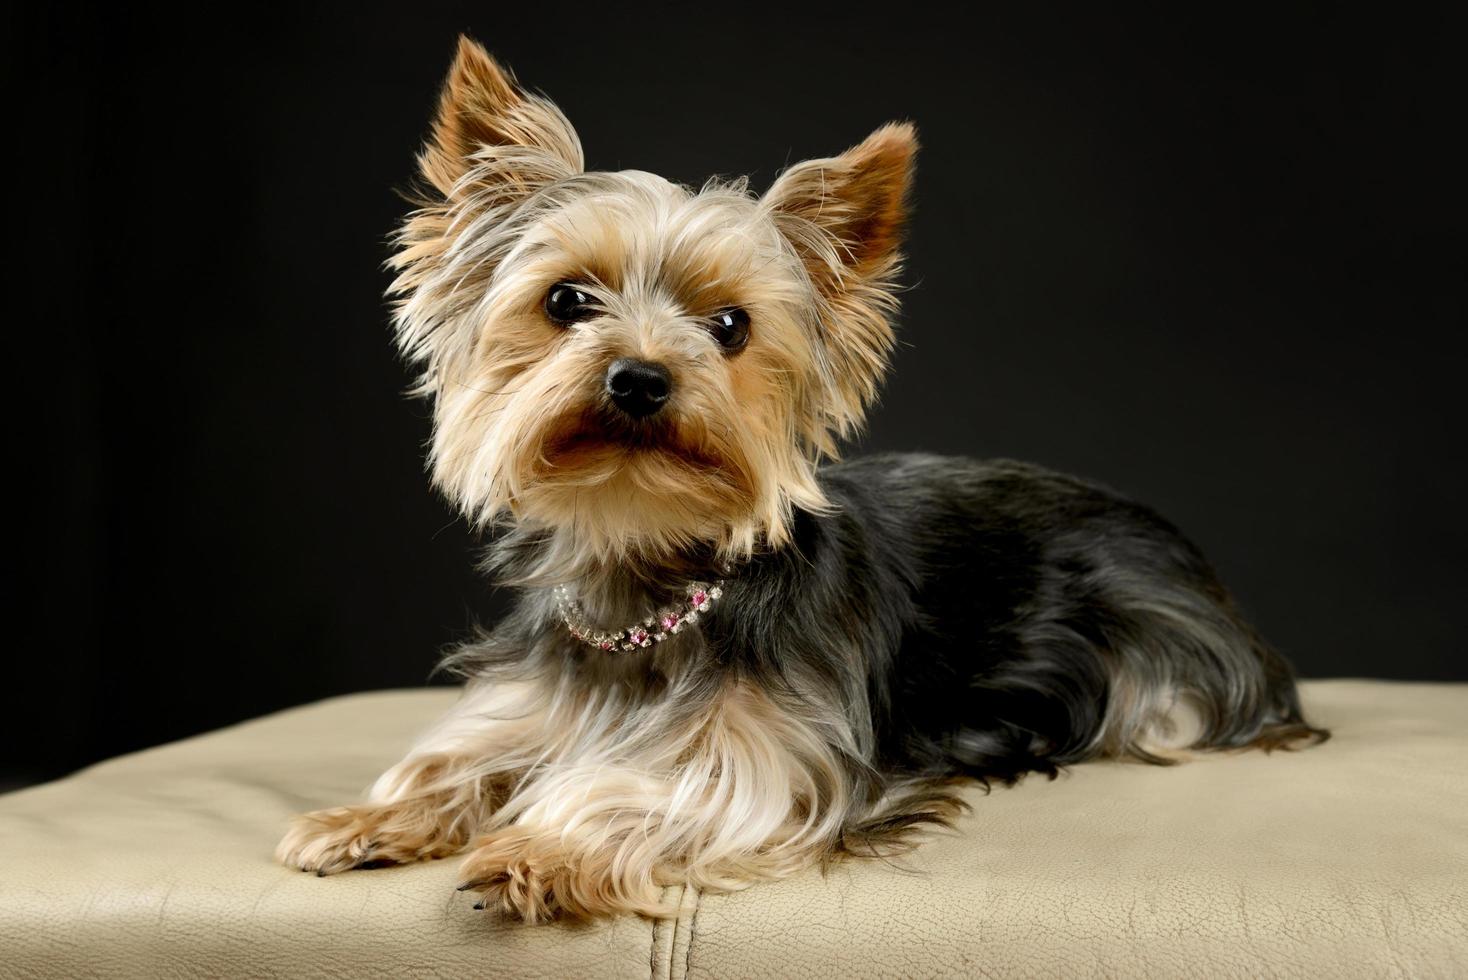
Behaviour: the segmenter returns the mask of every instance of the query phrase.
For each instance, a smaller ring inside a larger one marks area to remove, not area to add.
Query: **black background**
[[[422,467],[427,406],[401,397],[409,377],[390,352],[381,267],[415,150],[459,30],[468,30],[568,112],[596,169],[641,168],[694,184],[713,173],[750,173],[761,190],[783,164],[844,149],[886,119],[913,118],[923,137],[901,353],[865,445],[1025,457],[1102,479],[1161,508],[1209,551],[1261,626],[1306,674],[1465,679],[1458,634],[1465,591],[1461,425],[1461,162],[1451,151],[1463,118],[1449,28],[1432,9],[1356,15],[1328,7],[1157,8],[1125,14],[1033,5],[1028,14],[825,6],[823,14],[686,6],[571,12],[562,5],[359,4],[269,16],[218,6],[194,22],[162,11],[35,7],[10,13],[10,349],[15,623],[0,784],[49,777],[98,758],[343,691],[424,683],[440,647],[495,610],[465,527],[429,492]]]

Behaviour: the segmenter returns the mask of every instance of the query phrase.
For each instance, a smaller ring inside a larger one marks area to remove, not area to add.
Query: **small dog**
[[[789,875],[843,854],[891,854],[961,810],[960,780],[1010,782],[1096,757],[1171,763],[1197,750],[1304,745],[1328,737],[1303,719],[1290,666],[1249,627],[1199,551],[1153,511],[1090,483],[1022,463],[898,455],[820,466],[859,425],[879,389],[892,347],[899,251],[916,145],[913,126],[890,123],[844,154],[791,166],[758,198],[741,181],[709,183],[696,192],[646,172],[585,173],[578,136],[554,104],[521,88],[476,42],[462,38],[419,164],[426,184],[394,256],[397,340],[434,406],[433,481],[479,527],[499,527],[488,565],[521,593],[515,611],[499,626],[446,659],[468,682],[460,703],[372,786],[367,803],[299,816],[277,851],[283,863],[319,873],[468,852],[460,889],[527,921],[624,913],[669,915],[662,889],[678,882],[723,891]]]

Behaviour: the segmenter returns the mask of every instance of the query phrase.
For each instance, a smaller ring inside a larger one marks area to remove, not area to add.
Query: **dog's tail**
[[[1155,592],[1126,611],[1124,635],[1115,638],[1104,653],[1110,678],[1107,709],[1095,742],[1098,754],[1129,757],[1160,764],[1174,763],[1193,751],[1256,748],[1267,750],[1305,748],[1328,740],[1330,732],[1305,720],[1294,673],[1287,660],[1261,637],[1241,615],[1232,599],[1220,587],[1205,590],[1183,587],[1161,594]]]

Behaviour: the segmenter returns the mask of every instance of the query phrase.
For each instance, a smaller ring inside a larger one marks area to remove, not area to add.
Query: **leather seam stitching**
[[[675,917],[671,925],[673,930],[668,943],[667,976],[672,980],[673,975],[675,952],[682,921],[681,916],[676,913],[680,910],[687,892],[688,886],[685,882],[678,894],[677,910],[675,908]]]
[[[654,917],[650,923],[650,944],[648,957],[649,973],[649,980],[658,980],[659,953],[659,941],[662,935],[666,930],[666,921],[660,918]],[[664,889],[664,897],[666,901],[668,889]]]
[[[686,980],[691,971],[691,960],[697,932],[698,915],[701,909],[703,894],[701,888],[691,885],[684,886],[693,889],[694,901],[693,909],[689,921],[689,932],[688,943],[681,976],[681,980]]]

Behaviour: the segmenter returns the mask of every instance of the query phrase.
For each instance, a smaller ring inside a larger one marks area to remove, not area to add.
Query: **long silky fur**
[[[913,830],[948,823],[963,809],[961,786],[1012,781],[1102,756],[1170,764],[1204,751],[1301,746],[1327,737],[1303,718],[1289,665],[1251,629],[1200,552],[1154,511],[1095,484],[1018,462],[896,455],[832,464],[838,441],[859,426],[886,369],[915,136],[908,124],[887,125],[841,156],[794,165],[758,198],[742,180],[688,189],[647,173],[585,174],[577,135],[550,102],[526,92],[475,43],[463,41],[420,166],[428,189],[400,235],[394,263],[397,337],[436,413],[430,463],[434,481],[474,523],[495,533],[486,567],[519,598],[504,621],[445,660],[467,685],[460,704],[374,785],[365,803],[301,816],[279,846],[282,861],[323,874],[376,863],[437,857],[467,848],[461,887],[521,919],[667,912],[661,890],[672,883],[729,891],[849,855],[891,855],[914,843]],[[695,581],[724,581],[722,600],[693,627],[647,649],[606,653],[571,638],[550,589],[571,585],[587,618],[612,628],[647,618]],[[668,406],[648,420],[619,416],[603,388],[607,365],[626,355],[659,360],[674,381]],[[588,318],[570,328],[549,323],[541,304],[550,286],[574,278],[596,299]],[[736,356],[720,350],[703,325],[710,313],[736,304],[751,313],[752,339]]]

